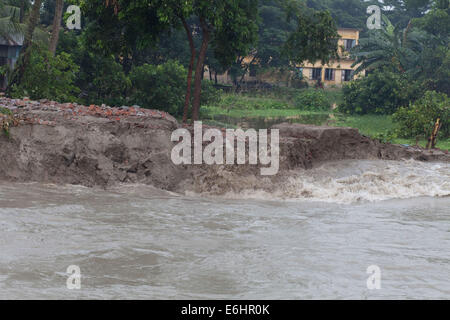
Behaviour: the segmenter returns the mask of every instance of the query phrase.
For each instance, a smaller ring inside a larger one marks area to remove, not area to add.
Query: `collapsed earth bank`
[[[309,169],[325,161],[351,159],[385,159],[390,160],[413,159],[423,161],[433,161],[450,162],[450,155],[443,151],[384,144],[359,134],[357,129],[282,123],[273,127],[280,132],[280,168],[278,174],[271,176],[260,176],[260,165],[175,165],[171,159],[171,151],[176,142],[171,141],[172,132],[181,126],[173,117],[164,112],[139,108],[138,106],[114,108],[106,106],[83,106],[73,103],[60,104],[48,100],[32,101],[0,97],[0,125],[2,129],[0,136],[0,180],[23,182],[35,181],[49,183],[107,187],[120,183],[141,183],[176,192],[192,191],[219,194],[231,191],[238,192],[244,188],[258,188],[268,191],[300,169]]]

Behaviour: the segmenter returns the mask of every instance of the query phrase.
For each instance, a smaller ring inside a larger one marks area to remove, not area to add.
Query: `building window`
[[[325,80],[334,81],[335,79],[335,71],[336,70],[332,69],[327,68],[326,70],[325,68]]]
[[[296,67],[296,74],[298,79],[303,79],[303,68],[301,67]]]
[[[356,40],[352,39],[344,39],[344,47],[346,51],[348,51],[352,49],[356,44]]]
[[[0,45],[0,57],[8,57],[8,46],[4,45]]]
[[[342,70],[342,79],[343,83],[345,81],[351,81],[353,78],[353,70]]]
[[[321,79],[322,71],[322,69],[320,68],[314,68],[310,69],[310,80],[317,80]]]

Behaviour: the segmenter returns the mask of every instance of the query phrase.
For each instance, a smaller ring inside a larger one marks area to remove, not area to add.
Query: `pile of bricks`
[[[114,121],[120,121],[125,118],[132,117],[145,118],[166,119],[170,121],[177,121],[169,114],[162,111],[142,108],[136,105],[131,106],[111,107],[104,104],[100,105],[92,105],[86,106],[75,103],[60,103],[46,99],[42,99],[38,101],[32,101],[28,98],[18,99],[11,99],[0,95],[0,109],[8,109],[18,118],[19,124],[23,122],[47,125],[53,125],[52,121],[40,119],[38,118],[39,111],[61,114],[66,119],[76,119],[83,116],[88,116],[104,118]],[[0,111],[0,117],[5,117],[6,115]]]

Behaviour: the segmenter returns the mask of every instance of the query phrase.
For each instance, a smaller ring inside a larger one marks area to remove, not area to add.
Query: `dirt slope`
[[[75,184],[106,187],[118,183],[139,183],[150,184],[162,189],[180,191],[192,189],[196,186],[208,184],[211,190],[225,188],[227,183],[234,177],[244,177],[268,183],[275,183],[286,176],[290,170],[298,168],[310,168],[324,161],[346,159],[395,159],[412,158],[424,161],[450,161],[450,155],[438,150],[429,151],[380,143],[371,139],[360,135],[356,129],[346,128],[321,127],[295,124],[281,124],[273,127],[280,130],[280,173],[273,177],[259,177],[259,166],[246,165],[234,166],[213,165],[173,165],[170,156],[174,143],[170,141],[171,133],[180,126],[172,116],[163,112],[132,107],[111,108],[107,106],[83,106],[75,104],[59,104],[48,100],[34,101],[8,99],[0,96],[0,108],[9,109],[14,115],[0,114],[0,125],[6,122],[10,123],[9,134],[0,133],[0,180],[15,181],[32,181]]]

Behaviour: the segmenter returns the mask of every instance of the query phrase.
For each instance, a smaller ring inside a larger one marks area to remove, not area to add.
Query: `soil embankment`
[[[440,150],[428,151],[418,148],[384,144],[360,135],[357,129],[347,128],[321,127],[295,124],[282,124],[272,127],[280,130],[280,172],[274,177],[260,177],[258,166],[246,165],[174,165],[171,160],[171,151],[175,143],[170,141],[171,133],[181,126],[173,117],[164,112],[133,107],[112,108],[107,106],[84,106],[69,103],[63,104],[45,100],[33,101],[0,97],[0,108],[9,109],[13,115],[0,114],[0,125],[9,125],[9,134],[0,133],[0,180],[15,181],[32,181],[105,187],[120,183],[143,183],[167,190],[180,191],[190,190],[217,193],[227,190],[239,191],[242,181],[265,188],[284,179],[291,171],[299,168],[307,169],[325,161],[349,159],[414,159],[424,161],[450,161],[450,155]]]

